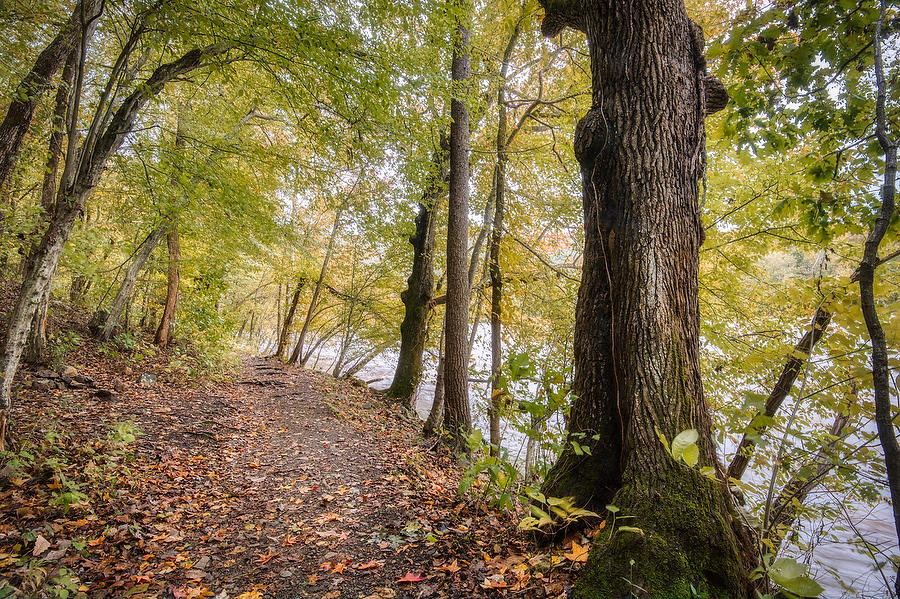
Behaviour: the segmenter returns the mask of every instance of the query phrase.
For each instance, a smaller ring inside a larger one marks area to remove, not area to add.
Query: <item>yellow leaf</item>
[[[590,545],[589,543],[584,546],[580,546],[577,542],[572,540],[571,553],[564,553],[564,557],[573,562],[585,562],[587,561]]]

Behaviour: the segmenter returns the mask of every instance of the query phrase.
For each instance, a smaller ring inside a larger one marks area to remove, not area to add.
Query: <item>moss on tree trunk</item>
[[[625,472],[626,483],[611,501],[618,509],[616,530],[602,529],[595,539],[587,566],[582,572],[575,587],[573,597],[583,599],[630,597],[632,592],[639,597],[648,596],[660,599],[682,599],[692,597],[691,587],[701,594],[717,599],[746,597],[746,582],[738,540],[731,534],[721,534],[731,528],[729,512],[717,483],[703,476],[698,471],[673,461],[662,478],[652,485],[642,484]],[[619,524],[641,529],[643,534],[618,530]]]

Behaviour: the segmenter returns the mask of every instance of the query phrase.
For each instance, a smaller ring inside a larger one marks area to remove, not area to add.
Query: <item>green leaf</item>
[[[807,575],[807,566],[789,558],[781,558],[772,563],[768,573],[771,580],[790,593],[805,597],[817,597],[823,592],[824,588]]]
[[[696,429],[688,429],[678,434],[672,441],[671,454],[675,460],[684,459],[685,463],[691,466],[696,464],[699,454],[698,450],[690,455],[686,456],[685,453],[692,445],[696,450],[695,444],[699,437],[698,433]],[[693,464],[689,461],[693,455]]]
[[[682,458],[688,466],[694,467],[697,463],[699,458],[699,449],[696,444],[692,444],[686,448],[682,454]]]
[[[667,451],[671,456],[672,452],[668,442],[666,438],[658,428],[654,424],[654,429],[659,439]]]

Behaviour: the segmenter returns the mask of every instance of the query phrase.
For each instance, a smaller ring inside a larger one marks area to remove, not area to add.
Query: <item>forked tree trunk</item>
[[[174,318],[176,312],[179,293],[180,275],[180,264],[181,258],[180,243],[176,226],[173,222],[167,234],[167,242],[169,257],[167,280],[167,290],[166,301],[160,323],[156,331],[154,340],[155,344],[161,347],[166,347],[171,342]]]
[[[413,264],[407,287],[400,295],[405,308],[404,318],[401,324],[401,345],[397,364],[392,383],[387,392],[387,396],[412,401],[422,373],[428,316],[433,308],[431,304],[434,291],[433,256],[435,245],[436,227],[434,221],[436,207],[445,189],[447,154],[443,147],[435,151],[434,165],[435,171],[429,175],[422,201],[415,222],[416,228],[415,233],[409,240],[413,247]]]
[[[50,286],[66,243],[76,220],[83,210],[88,197],[99,182],[111,156],[115,154],[126,136],[131,130],[139,113],[151,98],[160,92],[168,82],[197,68],[213,57],[227,51],[230,46],[211,45],[205,48],[192,50],[177,60],[160,66],[124,100],[109,121],[102,133],[98,133],[90,147],[84,148],[79,152],[68,151],[66,165],[58,192],[55,210],[41,243],[34,255],[34,266],[24,279],[14,307],[10,313],[7,339],[0,360],[0,410],[8,410],[11,403],[12,384],[23,350],[32,319],[39,309],[41,299]],[[87,158],[76,166],[73,154],[83,155]],[[73,102],[77,109],[78,94],[74,93]],[[69,149],[73,147],[73,138],[69,136]],[[77,110],[72,110],[72,114],[77,116]],[[4,442],[0,434],[0,445]],[[80,81],[75,88],[80,89]]]
[[[166,225],[159,225],[148,235],[135,253],[132,261],[127,268],[120,286],[108,311],[98,314],[96,325],[96,331],[99,339],[107,341],[113,337],[115,331],[123,311],[130,300],[139,274],[145,265],[153,251],[158,245],[166,231]]]
[[[51,83],[53,77],[79,43],[83,28],[98,17],[98,9],[101,5],[100,0],[81,0],[76,5],[71,15],[54,38],[39,55],[32,68],[25,76],[16,89],[4,119],[0,126],[0,190],[4,186],[9,175],[12,171],[24,138],[30,127],[36,107]]]
[[[698,286],[699,254],[702,230],[698,204],[698,182],[703,172],[704,116],[725,106],[724,87],[705,75],[702,33],[687,17],[683,0],[620,2],[613,0],[540,0],[548,14],[542,24],[543,33],[553,36],[567,25],[587,33],[592,75],[592,107],[575,129],[575,150],[582,172],[585,231],[584,265],[576,312],[574,400],[566,446],[544,484],[545,496],[574,496],[577,503],[600,509],[611,503],[642,533],[622,531],[598,536],[573,592],[576,598],[621,598],[639,588],[650,597],[692,597],[691,587],[712,597],[748,598],[749,585],[739,541],[729,521],[730,509],[726,483],[701,475],[700,466],[719,470],[700,374]],[[696,429],[699,460],[695,468],[675,460],[659,439],[662,434],[670,441],[686,429]]]
[[[289,309],[285,318],[275,354],[278,359],[282,359],[288,340],[291,326],[293,322],[300,295],[307,281],[302,277],[297,283],[290,305]]]
[[[467,267],[469,188],[469,119],[464,89],[468,83],[470,72],[470,60],[469,53],[470,35],[459,15],[453,47],[452,76],[456,91],[451,101],[450,170],[447,245],[447,299],[445,323],[446,338],[444,368],[445,413],[444,428],[449,432],[451,448],[462,452],[466,446],[465,439],[472,427],[468,394],[468,353],[466,340],[470,294]],[[465,0],[453,2],[455,11],[466,12]]]
[[[62,154],[62,146],[67,127],[66,119],[69,102],[69,92],[73,82],[79,53],[74,47],[69,52],[55,99],[53,113],[51,117],[51,132],[48,146],[48,154],[41,191],[41,203],[46,218],[53,214],[55,207],[59,165]],[[46,327],[49,307],[50,291],[49,286],[41,298],[36,314],[32,321],[23,358],[27,364],[42,364],[46,358]],[[27,261],[26,269],[33,267],[33,250]]]
[[[346,201],[336,211],[332,229],[319,277],[316,283],[310,303],[298,341],[288,361],[292,364],[297,364],[303,356],[303,348],[310,325],[313,318],[329,263],[333,253],[334,247],[339,229],[341,216],[346,206]],[[304,365],[308,356],[302,360],[301,365]]]

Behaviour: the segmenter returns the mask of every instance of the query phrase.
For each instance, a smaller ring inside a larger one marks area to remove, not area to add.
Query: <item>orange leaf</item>
[[[347,564],[347,562],[336,562],[333,566],[332,572],[335,573],[343,573],[344,570]]]
[[[437,567],[435,567],[435,570],[442,571],[450,572],[451,573],[455,573],[461,570],[461,568],[458,564],[458,560],[454,559],[450,564]]]
[[[397,579],[396,583],[397,582],[408,582],[410,583],[424,581],[425,578],[408,571],[404,577]]]
[[[590,544],[581,547],[577,542],[572,540],[571,553],[564,553],[564,557],[573,562],[585,562],[587,561]]]
[[[274,557],[280,554],[270,551],[265,554],[257,554],[253,561],[260,564],[264,564],[270,561]]]
[[[375,568],[382,566],[380,562],[373,560],[365,564],[357,565],[355,568],[358,570],[365,570]]]

